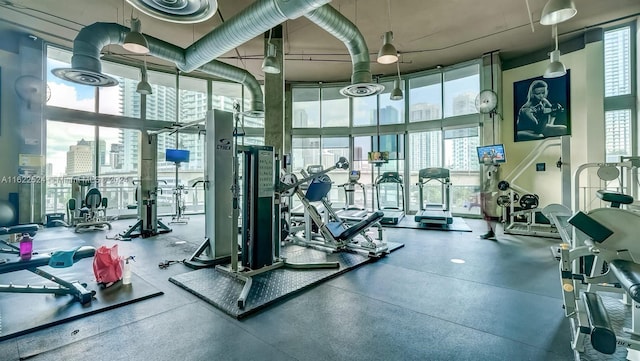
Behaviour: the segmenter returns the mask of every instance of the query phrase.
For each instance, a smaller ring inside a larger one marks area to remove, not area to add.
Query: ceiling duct
[[[127,0],[127,2],[140,11],[150,16],[165,21],[186,24],[197,23],[205,21],[212,17],[215,13],[217,9],[217,0]]]
[[[257,0],[232,18],[217,27],[187,48],[185,54],[186,66],[180,70],[188,73],[198,68],[212,59],[217,58],[289,19],[295,19],[330,2],[330,0]]]
[[[350,97],[359,97],[375,95],[383,91],[385,86],[372,82],[372,75],[370,69],[370,58],[368,48],[363,36],[356,26],[339,12],[331,6],[327,4],[310,12],[305,15],[308,19],[327,31],[345,44],[351,56],[353,66],[351,80],[352,84],[340,90],[341,94]]]
[[[116,80],[102,73],[101,69],[100,52],[106,46],[112,44],[123,44],[124,40],[129,29],[121,25],[113,23],[95,23],[80,30],[74,41],[71,69],[52,69],[54,75],[76,83],[95,86],[111,86],[119,84]],[[257,80],[247,70],[214,60],[203,65],[200,70],[209,74],[225,79],[243,84],[252,95],[252,107],[250,111],[256,116],[264,112],[263,93]],[[149,48],[149,55],[172,62],[179,68],[183,68],[185,63],[184,54],[184,49],[161,40],[145,35]]]

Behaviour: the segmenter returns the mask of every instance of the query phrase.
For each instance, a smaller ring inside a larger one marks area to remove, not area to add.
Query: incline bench
[[[54,268],[63,268],[72,266],[74,263],[84,258],[93,257],[95,253],[95,248],[90,246],[83,246],[76,249],[68,251],[58,251],[51,254],[35,254],[28,260],[23,260],[19,258],[8,259],[0,258],[0,274],[8,273],[17,271],[26,270],[57,284],[57,286],[48,286],[16,285],[12,283],[8,285],[0,284],[0,292],[17,293],[38,293],[62,295],[71,295],[83,304],[87,304],[91,302],[92,298],[95,294],[95,291],[89,291],[85,288],[87,284],[81,284],[77,281],[73,281],[69,282],[43,270],[39,267],[46,266],[50,266]],[[37,231],[38,225],[20,225],[22,226],[6,227],[0,228],[0,235],[14,234],[17,233],[21,234],[28,233],[32,235]],[[19,248],[12,244],[0,240],[0,242],[10,248],[8,249],[0,248],[0,253],[19,254]]]

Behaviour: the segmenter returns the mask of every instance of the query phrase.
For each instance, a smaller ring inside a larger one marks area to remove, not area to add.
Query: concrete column
[[[38,38],[30,37],[26,34],[21,34],[19,40],[20,78],[39,82],[40,92],[34,96],[28,95],[17,96],[18,108],[18,116],[20,128],[20,137],[18,154],[19,164],[15,175],[34,175],[30,182],[19,184],[19,223],[39,223],[44,221],[44,210],[43,197],[45,182],[40,181],[46,176],[44,164],[45,149],[44,144],[45,125],[43,115],[43,110],[46,100],[46,75],[43,71],[44,43]]]
[[[502,114],[502,86],[502,68],[500,58],[498,52],[487,53],[482,56],[481,77],[481,91],[486,89],[493,90],[498,96],[498,104],[497,112]],[[497,184],[500,179],[500,167],[483,165],[483,177],[481,177],[483,210],[486,216],[494,218],[500,217],[500,213],[496,205],[496,200],[499,193],[497,188]],[[480,141],[483,145],[502,143],[501,137],[500,116],[495,114],[483,114],[481,121],[481,129],[482,129]]]
[[[275,74],[265,73],[265,88],[264,93],[265,99],[265,123],[264,127],[265,145],[273,147],[276,154],[283,154],[284,148],[284,108],[284,75],[285,71],[284,66],[283,50],[282,27],[283,26],[279,25],[273,28],[271,38],[271,44],[275,45],[276,51],[276,55],[280,69],[280,74]],[[265,55],[266,57],[268,45],[269,32],[266,32],[264,43]]]

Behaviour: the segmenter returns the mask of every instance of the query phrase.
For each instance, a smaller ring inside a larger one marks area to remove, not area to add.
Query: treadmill
[[[402,178],[398,172],[384,172],[376,178],[374,183],[376,191],[377,208],[384,213],[383,218],[379,221],[381,224],[396,225],[403,219],[405,214],[404,209],[404,187]],[[399,187],[399,198],[398,207],[381,207],[380,200],[380,189],[382,188],[381,184],[394,184]]]
[[[432,167],[419,170],[419,182],[416,184],[419,188],[419,195],[420,205],[422,209],[416,213],[414,220],[421,224],[449,225],[453,223],[453,218],[450,209],[450,173],[449,169]],[[426,184],[431,181],[436,181],[441,183],[443,189],[442,194],[442,204],[424,203],[424,189]]]
[[[369,212],[367,211],[366,192],[364,184],[360,183],[359,180],[361,176],[361,172],[358,170],[352,170],[349,174],[348,182],[340,185],[337,187],[343,188],[345,193],[345,207],[342,209],[335,212],[340,218],[351,221],[358,221],[366,218]],[[363,193],[364,205],[360,206],[355,204],[355,193],[357,187],[361,188]]]

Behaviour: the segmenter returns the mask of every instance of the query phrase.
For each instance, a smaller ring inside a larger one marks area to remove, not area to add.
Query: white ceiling
[[[330,4],[358,27],[366,40],[372,60],[372,74],[392,74],[396,72],[395,65],[382,65],[375,63],[375,54],[381,44],[381,35],[390,28],[394,33],[394,43],[401,55],[400,69],[402,73],[450,65],[480,57],[484,53],[499,50],[503,59],[513,59],[535,51],[552,51],[554,46],[550,27],[539,25],[540,12],[547,0],[529,0],[534,31],[531,26],[525,0],[390,0],[391,16],[388,11],[388,0],[333,0]],[[0,27],[18,27],[43,39],[71,48],[73,38],[82,27],[97,22],[117,22],[128,27],[132,9],[124,0],[14,0],[10,1],[0,0]],[[284,23],[285,77],[287,81],[347,81],[351,74],[351,62],[344,44],[303,17]],[[640,15],[640,0],[575,0],[578,13],[574,18],[557,26],[561,41],[582,35],[584,30],[594,26],[632,20]],[[208,21],[194,25],[164,22],[136,12],[142,23],[142,32],[184,48],[222,23],[220,14],[226,21],[253,2],[249,0],[218,0],[219,12]],[[264,43],[261,35],[217,59],[247,69],[259,80],[264,78],[260,67]],[[134,61],[141,61],[120,47],[112,46],[108,51],[126,56]],[[148,58],[148,62],[164,63],[159,60]]]

